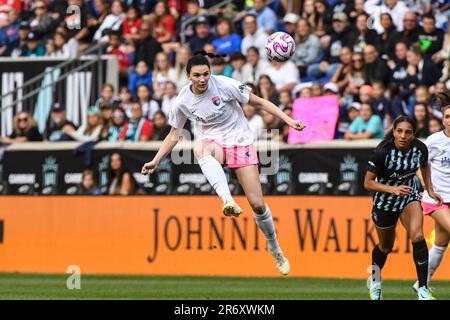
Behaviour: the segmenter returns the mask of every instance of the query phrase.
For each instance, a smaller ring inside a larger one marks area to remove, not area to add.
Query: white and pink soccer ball
[[[275,61],[284,62],[290,59],[294,55],[296,46],[295,47],[295,42],[293,38],[288,34],[284,32],[276,32],[267,37],[265,48],[266,53],[269,61]]]

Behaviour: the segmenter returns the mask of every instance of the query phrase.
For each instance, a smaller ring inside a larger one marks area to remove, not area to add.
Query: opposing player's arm
[[[266,111],[272,114],[282,120],[291,127],[295,129],[300,131],[304,129],[305,127],[304,123],[300,120],[295,120],[290,117],[286,114],[279,108],[271,102],[267,100],[257,96],[251,92],[250,94],[249,103],[257,108],[261,108]]]
[[[179,136],[177,132],[178,129],[172,127],[170,131],[166,137],[161,144],[159,149],[153,160],[144,164],[141,171],[142,174],[145,175],[153,173],[161,161],[171,152],[178,142],[179,140],[178,138]]]
[[[433,199],[440,205],[443,201],[441,197],[437,194],[434,191],[431,178],[431,167],[428,162],[425,165],[420,167],[420,172],[422,176],[425,187],[429,196]]]

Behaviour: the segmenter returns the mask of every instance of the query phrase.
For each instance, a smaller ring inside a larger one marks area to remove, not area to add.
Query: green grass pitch
[[[368,299],[368,291],[364,280],[294,278],[289,277],[281,278],[194,277],[158,276],[118,276],[96,275],[81,275],[81,290],[69,290],[66,285],[67,275],[52,275],[9,273],[0,273],[0,299],[129,299],[133,300],[142,299],[159,299],[174,300],[179,299],[224,300],[269,299],[282,300],[291,299],[298,300],[309,299],[332,300],[341,299],[353,300]],[[385,280],[383,284],[383,296],[385,300],[398,299],[417,299],[412,290],[412,281],[401,281]],[[432,285],[436,299],[450,299],[450,281],[434,281]]]

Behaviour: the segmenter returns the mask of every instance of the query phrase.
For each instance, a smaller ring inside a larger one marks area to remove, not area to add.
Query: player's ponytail
[[[383,142],[392,141],[394,140],[394,135],[393,133],[394,131],[400,123],[404,122],[408,122],[412,126],[414,135],[416,134],[417,129],[417,125],[416,121],[406,116],[399,116],[394,120],[392,128],[390,129],[386,135],[383,140]]]
[[[446,109],[450,108],[450,92],[448,91],[444,91],[435,94],[436,98],[436,100],[443,114]]]

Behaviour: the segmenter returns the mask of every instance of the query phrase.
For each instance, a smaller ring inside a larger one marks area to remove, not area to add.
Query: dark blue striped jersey
[[[393,186],[407,185],[413,188],[411,195],[402,197],[386,193],[376,192],[373,197],[373,203],[374,209],[383,211],[396,212],[401,212],[406,205],[412,201],[417,201],[420,199],[419,190],[419,186],[416,182],[416,173],[419,168],[426,166],[428,159],[428,150],[425,144],[416,138],[411,143],[409,150],[405,151],[398,150],[395,145],[393,140],[383,141],[376,147],[369,159],[368,163],[367,170],[375,174],[378,182],[386,185]]]

